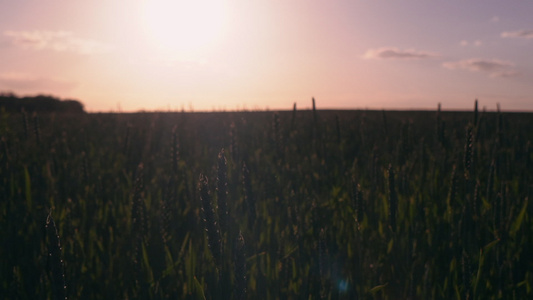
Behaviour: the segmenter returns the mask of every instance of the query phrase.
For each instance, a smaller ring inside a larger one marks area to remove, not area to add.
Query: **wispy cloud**
[[[505,32],[501,33],[501,37],[506,38],[522,38],[529,39],[533,38],[533,29],[528,29],[530,30],[525,29],[524,30],[512,31]]]
[[[451,62],[445,62],[441,65],[447,69],[456,70],[460,69],[467,70],[473,72],[481,72],[487,74],[491,77],[515,77],[519,75],[519,73],[514,67],[514,63],[493,59],[482,59],[477,58],[473,59],[463,60]]]
[[[111,46],[95,40],[88,39],[84,39],[74,36],[73,32],[65,31],[42,31],[38,30],[32,31],[17,31],[7,30],[2,33],[9,41],[13,45],[24,49],[37,50],[49,50],[61,52],[71,52],[86,55],[109,52],[112,48]]]
[[[498,16],[494,16],[491,18],[491,22],[496,23],[500,21],[500,18]]]
[[[430,52],[422,51],[411,49],[403,50],[393,47],[385,47],[381,48],[375,49],[370,49],[366,51],[362,58],[369,59],[428,59],[438,57],[438,54]]]
[[[0,73],[0,89],[9,90],[36,92],[55,90],[65,91],[73,89],[77,84],[76,82],[58,78],[51,78],[34,76],[29,74],[23,73]]]
[[[475,46],[477,47],[482,46],[483,42],[481,40],[477,40],[473,41],[470,42],[466,40],[462,40],[460,43],[461,46],[468,46],[470,45]]]

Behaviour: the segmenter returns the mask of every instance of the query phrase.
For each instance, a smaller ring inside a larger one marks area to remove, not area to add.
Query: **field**
[[[0,114],[0,296],[11,299],[137,299],[533,299],[533,114],[525,113],[423,111],[419,112],[295,110],[274,112],[150,113],[126,114]]]

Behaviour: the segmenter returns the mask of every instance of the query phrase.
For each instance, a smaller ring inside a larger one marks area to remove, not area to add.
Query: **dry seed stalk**
[[[57,300],[62,300],[67,299],[66,294],[66,286],[64,274],[64,268],[63,261],[61,257],[61,246],[59,237],[55,223],[50,213],[49,212],[46,222],[46,229],[49,242],[48,245],[48,249],[49,257],[51,261],[52,281],[53,294],[53,298]]]
[[[134,272],[135,285],[139,286],[143,284],[142,279],[142,268],[143,250],[142,250],[145,233],[147,232],[146,219],[146,209],[144,201],[143,188],[143,165],[141,162],[137,168],[133,190],[132,209],[131,215],[132,223],[133,263],[135,267]]]
[[[37,143],[39,144],[41,140],[41,136],[40,129],[39,119],[37,114],[35,114],[33,118],[34,132],[36,139]]]
[[[386,115],[385,110],[382,110],[382,117],[384,129],[385,136],[388,137],[388,128],[387,119]]]
[[[337,113],[335,116],[336,131],[337,139],[337,143],[340,144],[341,142],[341,127],[339,117]]]
[[[145,233],[147,229],[146,227],[145,210],[146,210],[144,200],[143,168],[143,164],[141,162],[138,166],[134,184],[133,198],[132,203],[132,227],[133,233],[141,238]]]
[[[208,180],[206,176],[200,174],[199,182],[200,198],[202,205],[202,210],[204,217],[204,224],[206,232],[207,232],[208,244],[216,264],[217,268],[220,270],[222,262],[222,251],[221,238],[219,228],[215,218],[215,213],[211,203],[211,198],[208,187]]]
[[[293,108],[291,122],[291,132],[294,131],[295,128],[296,116],[297,109],[296,102],[293,104]]]
[[[10,160],[10,158],[8,146],[6,140],[7,139],[3,136],[1,136],[0,139],[2,153],[2,157],[5,162],[6,166]]]
[[[466,299],[470,299],[471,289],[471,281],[470,279],[472,275],[472,272],[470,263],[470,259],[467,253],[463,250],[461,260],[461,266],[463,286],[464,289],[463,294],[464,292],[463,298]]]
[[[464,173],[465,179],[469,179],[472,174],[472,169],[473,165],[472,160],[473,154],[472,156],[473,150],[473,139],[472,126],[468,124],[466,135],[465,149],[464,158]]]
[[[436,132],[437,138],[439,142],[442,142],[440,138],[440,133],[442,124],[441,123],[441,103],[438,103],[438,108],[436,116]]]
[[[352,202],[354,206],[354,209],[357,222],[361,222],[363,218],[364,209],[362,201],[362,193],[360,185],[355,180],[355,178],[352,178],[352,183],[351,181],[352,189],[351,195],[352,197]]]
[[[28,139],[29,133],[28,119],[27,114],[23,108],[21,114],[22,114],[22,118],[24,133],[24,138],[27,139]]]
[[[236,239],[234,251],[234,256],[235,278],[235,299],[246,299],[246,289],[247,285],[246,270],[245,242],[241,232],[240,231]]]
[[[218,156],[217,189],[217,195],[218,213],[220,226],[222,235],[228,232],[228,220],[227,197],[228,192],[227,189],[227,167],[224,149],[221,150]]]
[[[448,204],[448,209],[450,209],[450,214],[453,215],[453,209],[455,206],[455,202],[457,191],[457,184],[456,169],[456,165],[453,165],[452,169],[451,180],[451,184],[449,193]]]
[[[321,288],[320,295],[322,299],[326,298],[328,287],[326,283],[329,278],[328,277],[329,273],[328,272],[329,268],[328,263],[328,251],[326,242],[325,237],[325,231],[322,227],[319,234],[318,245],[318,252],[319,256],[318,263],[320,279]]]
[[[237,161],[238,148],[237,143],[235,128],[235,122],[233,121],[230,125],[230,139],[231,137],[230,146],[230,150],[231,156],[234,162]]]
[[[255,205],[255,200],[252,189],[250,174],[250,172],[248,168],[244,162],[243,163],[243,182],[245,199],[245,203],[247,207],[249,213],[250,225],[252,225],[255,221],[256,216]]]
[[[172,130],[172,141],[171,150],[172,168],[173,174],[176,175],[178,174],[179,151],[179,146],[178,135],[177,126],[174,126]]]
[[[495,168],[495,162],[494,158],[491,162],[487,181],[487,185],[486,198],[489,203],[493,202],[491,201],[493,197],[492,196],[494,182]]]
[[[474,126],[477,126],[478,120],[478,99],[475,100],[474,117]]]
[[[83,179],[86,184],[88,184],[89,178],[89,163],[86,152],[84,150],[81,154],[82,158],[82,169]]]
[[[389,165],[389,199],[389,208],[390,226],[393,232],[397,231],[396,230],[396,218],[398,206],[398,199],[395,186],[394,173],[394,171],[392,165]]]
[[[129,152],[130,144],[131,126],[129,123],[126,128],[126,134],[124,139],[123,148],[123,154],[127,156],[128,156]]]
[[[280,120],[279,117],[279,113],[275,112],[273,116],[272,127],[273,132],[272,135],[272,139],[274,143],[277,155],[280,156],[283,150],[282,141]]]
[[[317,125],[317,120],[316,103],[314,97],[312,99],[312,106],[314,125],[315,129],[317,129],[318,123]]]
[[[175,177],[171,175],[168,181],[165,196],[160,201],[159,223],[160,227],[160,233],[163,243],[167,244],[170,239],[170,235],[169,230],[170,228],[171,218],[173,210],[171,205],[176,201],[175,188],[174,186],[175,182]]]

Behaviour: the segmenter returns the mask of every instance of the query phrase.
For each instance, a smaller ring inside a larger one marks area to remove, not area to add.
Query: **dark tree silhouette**
[[[0,107],[9,112],[19,112],[23,110],[27,112],[50,112],[73,113],[84,113],[84,108],[82,103],[76,100],[67,99],[63,100],[49,95],[43,95],[20,97],[10,92],[5,93],[0,93]]]

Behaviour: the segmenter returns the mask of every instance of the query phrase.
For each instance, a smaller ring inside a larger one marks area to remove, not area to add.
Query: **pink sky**
[[[533,2],[484,0],[466,1],[378,1],[356,0],[328,1],[251,1],[237,0],[215,1],[204,0],[191,2],[160,0],[144,1],[100,0],[86,1],[0,1],[0,91],[12,91],[21,95],[43,93],[82,101],[88,111],[178,110],[290,109],[296,101],[298,108],[309,108],[314,96],[319,108],[359,109],[435,109],[440,101],[443,109],[471,109],[477,97],[481,107],[494,110],[499,102],[503,110],[533,110],[533,21]]]

